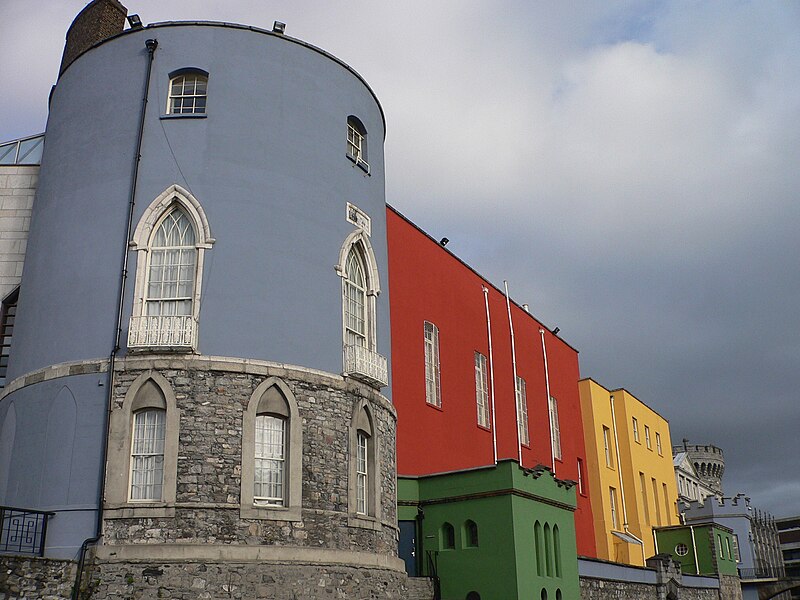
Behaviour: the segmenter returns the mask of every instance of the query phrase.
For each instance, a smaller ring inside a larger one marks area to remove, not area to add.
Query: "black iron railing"
[[[0,506],[0,552],[38,555],[43,557],[48,519],[56,513]]]
[[[438,575],[438,551],[433,551],[429,550],[427,553],[427,575],[432,579],[434,587],[434,596],[435,600],[441,600],[441,586],[440,579]]]
[[[763,566],[756,568],[739,568],[739,577],[744,580],[751,579],[779,579],[785,577],[785,568],[782,566]]]

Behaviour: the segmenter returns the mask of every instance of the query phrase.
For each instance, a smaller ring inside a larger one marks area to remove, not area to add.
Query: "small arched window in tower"
[[[350,115],[347,120],[347,157],[351,160],[368,173],[369,173],[369,165],[367,161],[367,133],[365,127],[357,117]]]
[[[167,112],[169,114],[205,114],[206,110],[207,95],[208,73],[197,69],[182,69],[171,74]]]
[[[441,527],[440,533],[441,539],[441,548],[444,550],[450,550],[455,549],[455,530],[452,524],[445,522]]]

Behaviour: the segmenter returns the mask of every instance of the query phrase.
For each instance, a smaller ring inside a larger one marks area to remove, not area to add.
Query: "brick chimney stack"
[[[81,54],[96,44],[123,31],[127,10],[118,0],[93,0],[74,19],[66,35],[66,42],[59,72],[59,77],[73,61]]]

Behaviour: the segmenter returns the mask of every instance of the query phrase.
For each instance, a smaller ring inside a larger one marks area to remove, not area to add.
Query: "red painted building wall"
[[[492,430],[478,426],[476,400],[474,355],[476,351],[489,358],[486,310],[483,288],[487,288],[491,323],[496,434],[498,459],[518,459],[514,375],[508,311],[504,294],[392,208],[387,206],[387,228],[391,298],[392,396],[398,413],[397,458],[399,475],[421,475],[490,465],[494,462]],[[579,376],[578,353],[512,300],[511,311],[515,339],[517,374],[526,381],[530,445],[521,447],[522,466],[532,468],[541,463],[552,467],[548,405],[541,329],[544,333],[551,395],[557,399],[561,434],[562,460],[554,461],[557,478],[578,480],[578,458],[586,465],[578,384]],[[441,408],[426,403],[424,336],[424,321],[434,323],[439,329]],[[576,488],[578,505],[575,515],[578,551],[581,555],[596,556],[588,484],[583,484],[583,495]],[[489,377],[490,403],[492,381]]]

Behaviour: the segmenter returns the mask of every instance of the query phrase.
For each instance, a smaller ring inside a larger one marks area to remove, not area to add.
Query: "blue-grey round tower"
[[[112,596],[128,585],[153,591],[168,585],[173,598],[191,597],[199,582],[213,598],[235,583],[246,597],[400,597],[405,575],[396,554],[395,410],[381,390],[388,386],[389,330],[383,153],[384,117],[375,95],[357,72],[323,51],[276,31],[228,24],[175,22],[133,28],[69,54],[53,92],[6,389],[0,403],[0,443],[11,450],[0,468],[0,502],[56,512],[49,525],[46,555],[77,558],[82,542],[99,534],[94,594]]]

